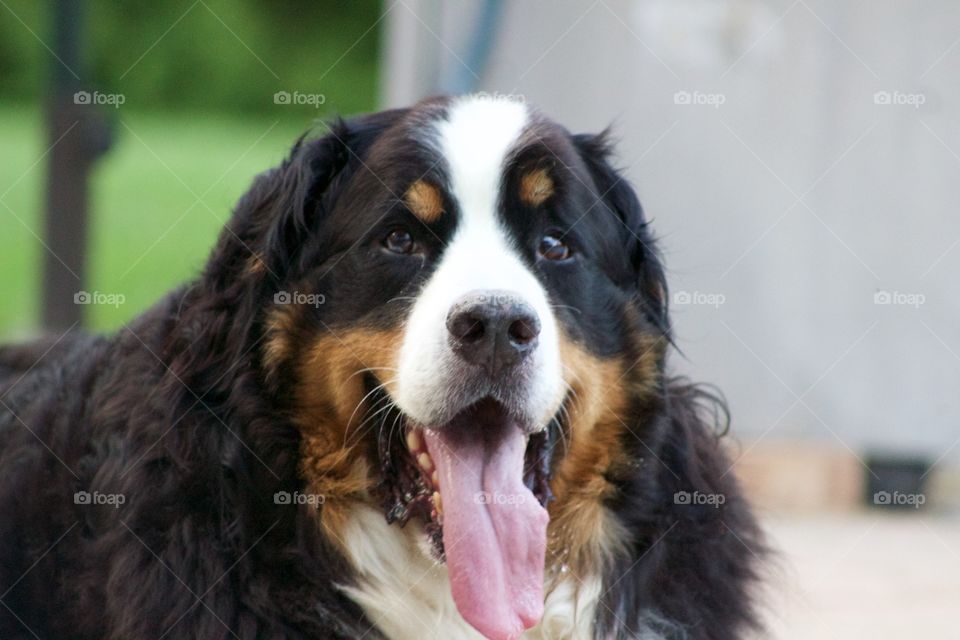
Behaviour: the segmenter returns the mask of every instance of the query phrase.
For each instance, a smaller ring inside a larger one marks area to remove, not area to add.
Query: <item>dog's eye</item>
[[[416,245],[411,234],[407,231],[403,229],[395,229],[386,236],[383,242],[385,248],[394,253],[401,254],[410,254],[415,251]]]
[[[545,260],[558,261],[566,260],[571,257],[572,252],[569,246],[562,240],[555,235],[547,234],[541,240],[538,248],[538,252]]]

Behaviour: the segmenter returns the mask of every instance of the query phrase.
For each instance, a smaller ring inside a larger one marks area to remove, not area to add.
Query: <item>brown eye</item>
[[[572,253],[570,247],[555,235],[545,235],[541,240],[538,249],[539,254],[546,260],[557,261],[562,261],[568,259]]]
[[[399,254],[409,254],[414,252],[416,246],[412,236],[408,231],[401,229],[397,229],[390,232],[384,240],[384,246],[391,252]]]

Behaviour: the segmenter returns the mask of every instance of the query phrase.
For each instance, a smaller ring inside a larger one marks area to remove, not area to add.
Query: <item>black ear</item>
[[[761,632],[752,594],[759,585],[769,550],[731,468],[732,462],[719,436],[727,430],[729,416],[723,397],[709,387],[696,385],[683,378],[664,379],[664,409],[655,420],[662,439],[656,447],[658,464],[654,467],[632,469],[613,505],[624,528],[634,534],[632,554],[609,567],[603,607],[598,607],[598,624],[605,633],[597,637],[633,637],[648,625],[663,633],[657,637],[686,638],[685,628],[711,629],[709,635],[695,636],[731,640],[750,632]],[[648,455],[647,444],[628,438],[636,456]],[[653,611],[661,618],[650,619],[644,614]],[[655,628],[670,620],[663,630]],[[708,500],[690,500],[699,495]],[[651,482],[651,472],[658,476]]]
[[[609,129],[599,134],[581,134],[573,136],[573,141],[591,176],[597,191],[607,207],[617,215],[623,226],[623,237],[634,276],[631,285],[635,286],[644,312],[666,335],[669,331],[667,286],[661,258],[638,197],[626,178],[611,165],[612,146]]]
[[[315,231],[327,212],[333,207],[339,193],[358,167],[363,167],[363,158],[374,140],[407,111],[397,109],[346,120],[338,119],[329,124],[327,134],[313,140],[304,136],[295,144],[286,160],[279,166],[256,177],[252,186],[240,200],[207,265],[207,282],[221,282],[225,287],[238,278],[267,280],[275,285],[283,281],[291,268],[296,265],[308,235]]]
[[[178,327],[167,348],[168,360],[179,384],[187,384],[190,389],[207,391],[214,387],[223,393],[233,393],[239,388],[234,381],[249,368],[251,345],[259,338],[263,303],[285,283],[297,267],[305,246],[335,202],[344,185],[363,162],[371,144],[404,113],[399,109],[332,123],[327,134],[315,139],[301,138],[281,165],[256,177],[253,184],[237,205],[231,218],[224,228],[198,282],[183,291],[176,303]]]

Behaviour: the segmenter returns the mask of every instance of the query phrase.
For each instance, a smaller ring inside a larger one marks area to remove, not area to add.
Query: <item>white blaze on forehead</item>
[[[522,103],[510,100],[485,97],[467,97],[456,102],[450,107],[447,120],[437,123],[441,151],[447,163],[451,190],[458,200],[463,216],[494,216],[505,160],[528,122],[528,111]]]
[[[446,318],[450,308],[462,296],[477,290],[494,290],[510,292],[534,308],[541,321],[539,344],[533,354],[532,376],[529,382],[527,415],[542,427],[558,408],[563,394],[557,326],[542,285],[523,261],[498,213],[505,164],[530,120],[526,105],[512,100],[484,97],[465,97],[450,104],[446,118],[435,121],[434,144],[444,160],[450,195],[456,203],[458,214],[456,229],[433,275],[417,299],[407,323],[398,366],[396,400],[402,410],[419,422],[429,423],[450,409],[450,393],[458,387],[458,372],[463,366],[448,346]]]

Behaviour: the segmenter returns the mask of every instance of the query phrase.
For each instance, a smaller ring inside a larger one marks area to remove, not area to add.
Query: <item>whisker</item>
[[[350,375],[347,379],[348,380],[357,375],[369,372],[384,370],[388,371],[392,371],[396,372],[398,369],[391,367],[366,367],[359,370]]]
[[[372,422],[380,415],[388,412],[396,406],[389,398],[386,398],[378,402],[376,406],[380,404],[384,405],[368,416],[365,419],[357,428],[354,432],[356,442],[358,442],[370,431],[374,428],[375,424],[371,424],[369,428],[364,429],[364,426]]]
[[[568,305],[548,304],[551,308],[560,309],[568,309],[577,313],[582,314],[582,309]]]
[[[391,381],[378,384],[370,391],[362,397],[353,410],[346,424],[344,435],[344,439],[343,446],[346,448],[349,437],[350,431],[350,425],[354,417],[366,399],[380,390],[385,389],[386,385]]]

